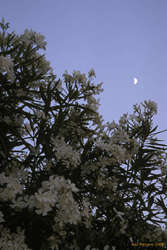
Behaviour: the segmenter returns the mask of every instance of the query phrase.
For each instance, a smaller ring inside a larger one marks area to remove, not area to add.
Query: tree
[[[166,146],[157,139],[157,127],[153,127],[153,118],[157,111],[156,103],[147,101],[140,105],[134,105],[134,112],[130,117],[126,114],[121,117],[119,123],[105,123],[98,112],[99,103],[96,97],[102,90],[102,84],[95,84],[95,73],[93,69],[86,75],[76,71],[71,74],[65,72],[62,80],[57,78],[41,51],[45,49],[46,43],[42,35],[31,30],[25,30],[24,34],[18,36],[13,32],[9,32],[9,24],[2,19],[0,37],[0,224],[1,230],[0,249],[30,249],[37,250],[46,249],[61,249],[65,250],[74,249],[88,250],[93,248],[100,249],[129,249],[131,242],[144,241],[151,242],[163,239],[165,234],[159,226],[159,222],[165,223],[164,219],[160,220],[160,213],[164,214],[166,219],[165,193],[166,173]]]

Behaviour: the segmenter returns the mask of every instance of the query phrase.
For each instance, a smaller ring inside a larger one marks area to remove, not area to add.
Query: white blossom
[[[98,100],[96,99],[92,96],[87,96],[87,104],[88,102],[87,107],[89,108],[96,112],[98,109],[100,105],[99,100],[98,98]]]
[[[88,75],[91,79],[91,77],[96,77],[96,75],[94,69],[92,69],[94,68],[90,69],[89,73],[88,71]]]
[[[118,127],[118,126],[115,122],[114,120],[113,122],[109,123],[108,121],[105,126],[105,128],[106,126],[109,131],[114,129]]]
[[[41,187],[41,190],[40,188],[36,194],[35,192],[35,203],[36,211],[38,214],[42,214],[43,216],[47,215],[48,212],[52,210],[52,208],[56,203],[57,199],[56,198],[56,190],[54,193],[50,190],[48,191],[44,191]]]
[[[127,124],[128,122],[128,114],[124,114],[120,117],[119,122],[119,123],[122,127],[123,124],[123,126]]]
[[[157,114],[158,108],[157,107],[157,103],[153,101],[149,100],[148,101],[144,101],[144,102],[143,106],[149,110],[149,113],[153,114]]]
[[[73,78],[68,72],[69,71],[65,71],[63,75],[64,79],[64,80],[66,83],[73,82],[74,79]]]
[[[6,56],[7,57],[5,57],[1,55],[0,58],[0,72],[2,73],[6,72],[9,79],[10,80],[13,82],[15,78],[14,70],[13,69],[14,65],[12,59]]]
[[[59,196],[59,202],[57,206],[59,209],[59,211],[57,217],[62,221],[65,223],[77,224],[81,219],[81,216],[78,205],[77,204],[74,200],[71,192],[67,192],[66,194],[65,191],[63,195],[62,193],[60,198]]]
[[[30,206],[30,199],[27,197],[21,196],[19,197],[18,197],[13,200],[11,205],[9,206],[11,207],[15,209],[16,209],[16,211],[22,210],[22,209],[27,207]]]
[[[63,137],[60,138],[58,137],[54,138],[52,138],[52,142],[54,146],[55,152],[55,154],[58,160],[62,160],[66,165],[68,168],[70,164],[71,163],[73,167],[76,167],[80,162],[80,156],[79,152],[73,150],[72,146],[66,143],[65,142]]]
[[[0,231],[1,229],[0,245],[0,249],[3,250],[32,250],[25,244],[25,240],[24,231],[20,231],[22,230],[19,228],[17,228],[17,233],[12,233],[6,228],[1,226]]]
[[[43,56],[44,57],[40,58],[40,62],[38,66],[38,74],[45,74],[50,70],[51,70],[50,62],[46,60],[47,59]]]
[[[120,163],[124,162],[130,158],[130,156],[128,152],[125,147],[121,146],[122,145],[113,144],[112,141],[108,142],[108,143],[101,141],[100,140],[97,144],[97,146],[101,149],[113,154],[113,158],[114,156],[113,161],[121,162]]]
[[[85,84],[86,82],[86,78],[85,74],[81,74],[81,72],[79,71],[73,71],[73,78],[76,82],[77,80],[79,84],[80,83]]]
[[[72,192],[77,192],[78,190],[75,186],[70,180],[66,180],[62,177],[54,176],[50,176],[49,180],[47,181],[42,182],[42,185],[40,189],[35,194],[31,196],[29,204],[29,208],[35,208],[36,213],[45,216],[56,206],[58,209],[58,211],[56,219],[58,219],[64,222],[65,223],[71,223],[76,224],[81,218],[81,217],[77,203],[75,202],[73,197]]]
[[[8,176],[3,173],[0,174],[0,184],[5,184],[7,185],[3,188],[0,188],[0,198],[5,201],[11,200],[15,199],[15,198],[17,194],[21,194],[23,192],[23,188],[24,188],[22,184],[20,184],[18,176],[20,175],[19,170],[17,172],[15,168],[15,171],[11,172]],[[21,177],[24,178],[24,177],[25,176]],[[22,171],[21,172],[22,174]]]
[[[32,29],[30,30],[27,29],[25,30],[23,35],[21,35],[20,39],[24,42],[25,42],[26,45],[33,44],[35,43],[38,47],[39,48],[44,49],[46,48],[46,44],[47,44],[45,40],[45,38],[42,34],[32,31]]]

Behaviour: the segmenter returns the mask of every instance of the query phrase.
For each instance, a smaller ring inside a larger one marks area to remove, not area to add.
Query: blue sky
[[[167,82],[166,78],[167,70],[167,0],[53,0],[17,0],[13,1],[7,0],[1,0],[0,17],[4,16],[5,20],[10,22],[11,29],[21,34],[26,28],[31,28],[35,31],[42,33],[46,37],[47,45],[46,55],[59,78],[65,70],[71,71],[76,70],[86,73],[93,67],[95,69],[97,77],[97,82],[103,82],[104,91],[100,96],[101,103],[100,112],[106,121],[118,120],[121,115],[126,112],[130,113],[134,104],[150,99],[158,103],[159,111],[155,120],[159,125],[159,130],[167,129],[167,113],[166,109],[167,103]],[[137,77],[139,81],[137,85],[133,84],[133,77]],[[167,131],[162,137],[167,141]]]

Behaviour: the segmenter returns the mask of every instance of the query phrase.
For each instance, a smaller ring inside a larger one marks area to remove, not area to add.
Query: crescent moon
[[[138,80],[135,76],[133,79],[133,83],[136,85],[138,82]]]

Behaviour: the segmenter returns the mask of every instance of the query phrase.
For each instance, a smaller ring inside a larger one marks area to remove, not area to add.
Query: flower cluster
[[[46,181],[42,182],[42,185],[40,189],[33,195],[35,196],[30,197],[31,202],[30,204],[30,208],[35,207],[36,209],[36,213],[45,216],[47,215],[49,211],[50,211],[56,206],[58,209],[58,216],[55,218],[59,218],[58,217],[65,222],[73,223],[75,224],[79,219],[80,221],[80,214],[76,203],[73,198],[72,192],[76,192],[79,190],[75,187],[76,186],[69,181],[71,180],[66,180],[62,177],[60,177],[50,176],[48,181]]]
[[[0,227],[1,231],[0,244],[0,248],[3,250],[16,250],[20,249],[25,250],[30,250],[26,244],[25,243],[25,238],[24,231],[20,231],[22,230],[19,228],[17,228],[17,232],[16,233],[12,233],[8,230],[10,229],[5,228],[2,226]]]
[[[39,49],[44,49],[46,48],[46,44],[47,44],[45,40],[45,38],[42,34],[35,32],[31,30],[26,29],[23,34],[22,36],[21,34],[20,40],[24,42],[27,46],[30,44],[36,44]]]
[[[12,59],[6,56],[1,55],[0,58],[0,72],[3,73],[7,73],[7,75],[8,79],[12,81],[13,82],[15,78],[15,76],[13,68],[14,65]]]
[[[57,137],[53,139],[52,138],[53,147],[54,145],[55,155],[58,161],[63,161],[65,164],[67,168],[71,165],[74,167],[76,167],[80,162],[80,157],[79,152],[73,150],[72,146],[66,143],[63,137]]]
[[[4,201],[7,201],[14,200],[17,194],[21,194],[23,191],[24,186],[20,183],[19,176],[23,180],[25,173],[22,172],[24,171],[17,171],[16,169],[8,175],[4,175],[6,174],[4,172],[0,174],[0,199]]]

